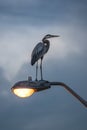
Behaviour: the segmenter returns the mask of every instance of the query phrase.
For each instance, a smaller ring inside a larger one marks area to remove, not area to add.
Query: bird
[[[59,35],[54,35],[48,34],[44,36],[41,43],[40,41],[34,48],[31,55],[31,63],[32,67],[37,61],[36,68],[36,82],[37,80],[38,66],[38,60],[41,59],[40,68],[41,76],[41,80],[43,80],[42,69],[42,61],[44,56],[48,51],[50,47],[50,41],[46,39],[57,37],[59,37]]]

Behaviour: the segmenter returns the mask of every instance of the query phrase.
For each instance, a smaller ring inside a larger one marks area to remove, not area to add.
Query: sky
[[[48,52],[45,56],[43,62],[43,72],[44,80],[53,81],[60,81],[65,83],[71,87],[74,90],[82,97],[87,100],[87,48],[87,0],[14,0],[0,0],[0,130],[6,130],[10,129],[15,130],[49,130],[47,129],[54,130],[87,130],[87,110],[78,100],[65,90],[59,86],[57,87],[52,86],[51,89],[45,90],[41,92],[34,93],[30,98],[22,99],[16,96],[11,92],[11,88],[16,82],[28,79],[28,76],[32,76],[32,79],[35,80],[35,65],[33,66],[30,65],[32,51],[36,44],[41,41],[42,38],[47,34],[53,34],[60,35],[60,38],[50,39],[50,48]]]

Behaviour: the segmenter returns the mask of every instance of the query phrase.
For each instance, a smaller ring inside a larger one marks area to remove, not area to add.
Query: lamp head
[[[24,98],[31,96],[33,93],[44,90],[50,88],[50,83],[47,81],[42,80],[40,81],[30,81],[26,80],[28,81],[21,81],[16,83],[11,89],[14,94],[19,97]]]
[[[19,81],[21,82],[17,82],[11,89],[13,93],[17,96],[21,98],[25,98],[30,96],[36,91],[34,89],[30,88],[27,81]]]

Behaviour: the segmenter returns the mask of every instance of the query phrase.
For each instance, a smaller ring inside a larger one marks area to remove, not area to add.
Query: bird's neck
[[[50,46],[50,42],[48,40],[44,40],[43,43],[48,49]]]
[[[49,40],[43,39],[43,44],[49,44],[50,43]]]

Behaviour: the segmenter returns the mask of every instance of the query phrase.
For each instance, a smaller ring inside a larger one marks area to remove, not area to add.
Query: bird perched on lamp
[[[41,80],[43,80],[42,69],[42,62],[44,55],[48,52],[50,45],[50,41],[48,39],[50,38],[59,37],[59,35],[55,35],[47,34],[47,36],[46,34],[42,40],[42,42],[39,42],[35,47],[32,52],[31,59],[31,65],[34,65],[37,61],[36,68],[36,80],[37,82],[37,78],[38,66],[38,60],[41,59],[40,68],[41,76]]]

